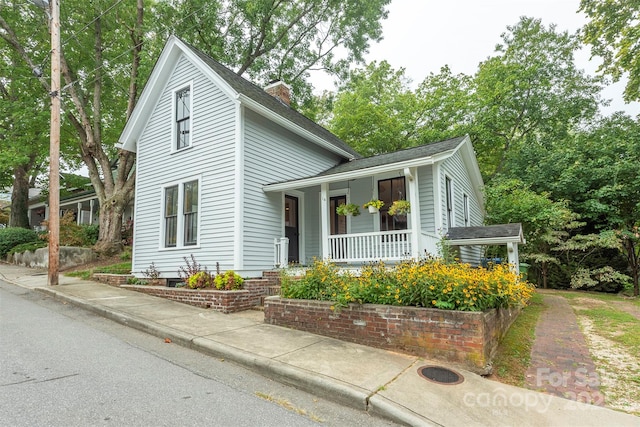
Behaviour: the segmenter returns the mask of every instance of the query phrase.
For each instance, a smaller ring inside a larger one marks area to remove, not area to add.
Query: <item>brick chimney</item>
[[[283,82],[279,80],[275,80],[268,84],[264,89],[267,93],[279,100],[288,106],[290,106],[290,94],[291,90],[290,86]]]

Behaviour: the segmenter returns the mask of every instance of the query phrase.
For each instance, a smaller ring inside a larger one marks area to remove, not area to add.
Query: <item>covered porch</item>
[[[283,267],[293,263],[306,263],[315,257],[332,261],[336,263],[356,265],[375,261],[396,262],[429,254],[437,255],[439,239],[432,216],[424,212],[434,208],[433,197],[428,200],[420,200],[418,173],[423,173],[422,183],[432,179],[432,173],[425,164],[420,168],[416,166],[375,173],[371,171],[357,173],[330,175],[317,180],[299,180],[286,183],[270,185],[265,191],[281,193],[283,198],[283,234],[274,240],[274,266]],[[393,216],[388,213],[389,207],[394,200],[407,200],[412,208],[407,214]],[[339,215],[335,212],[338,205],[351,203],[357,205],[361,213],[357,215]],[[386,206],[371,213],[362,205],[372,199],[383,200]]]

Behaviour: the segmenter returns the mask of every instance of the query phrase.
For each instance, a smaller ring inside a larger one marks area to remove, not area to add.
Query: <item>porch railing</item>
[[[329,247],[331,260],[337,262],[363,262],[381,260],[385,261],[388,260],[392,261],[406,259],[411,257],[411,230],[396,230],[394,231],[388,231],[353,234],[347,234],[333,235],[329,236]]]
[[[281,238],[274,238],[274,263],[275,267],[279,268],[283,268],[288,266],[288,257],[289,243],[289,239],[285,237]]]

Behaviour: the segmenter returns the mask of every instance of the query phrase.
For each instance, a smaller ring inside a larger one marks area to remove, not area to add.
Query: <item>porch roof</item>
[[[520,222],[519,223],[503,224],[486,226],[472,227],[453,227],[449,229],[446,236],[448,244],[452,246],[477,245],[505,244],[510,243],[517,243],[522,244],[526,243]]]
[[[264,191],[280,191],[345,180],[364,177],[393,170],[432,164],[437,161],[445,159],[455,152],[469,137],[463,136],[407,149],[352,160],[335,166],[321,173],[308,177],[268,184],[263,187]]]

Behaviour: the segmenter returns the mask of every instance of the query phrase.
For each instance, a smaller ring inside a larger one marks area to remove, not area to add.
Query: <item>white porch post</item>
[[[79,202],[77,204],[77,217],[76,219],[77,225],[81,225],[81,218],[82,208],[82,204],[83,203]]]
[[[90,207],[89,220],[89,224],[92,225],[93,225],[93,219],[94,203],[94,199],[91,199],[90,202]]]
[[[411,204],[410,219],[411,217],[411,257],[417,259],[421,253],[423,248],[420,247],[421,224],[420,219],[420,215],[419,194],[417,180],[417,168],[413,167],[414,168],[405,168],[404,173],[409,183],[408,188],[409,199]]]
[[[519,265],[518,243],[512,242],[507,243],[507,247],[508,261],[513,271],[518,275],[520,274]]]
[[[330,255],[329,244],[328,236],[329,238],[329,198],[328,183],[321,183],[321,202],[320,206],[321,232],[322,256],[323,260],[329,259]]]
[[[47,220],[49,219],[49,206],[47,205],[45,205],[45,212],[44,219]]]

